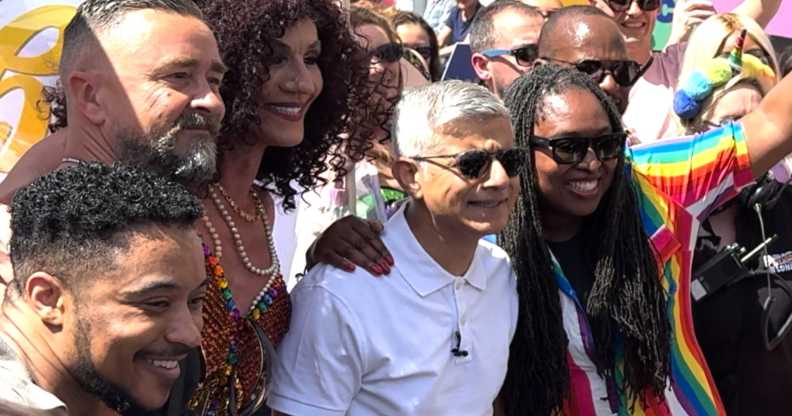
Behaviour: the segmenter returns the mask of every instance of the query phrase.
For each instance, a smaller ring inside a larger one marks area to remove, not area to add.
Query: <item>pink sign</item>
[[[792,10],[792,1],[782,1],[778,11],[767,27],[766,30],[769,34],[774,35],[792,38]],[[714,4],[719,12],[725,12],[730,11],[743,1],[741,0],[713,0]]]

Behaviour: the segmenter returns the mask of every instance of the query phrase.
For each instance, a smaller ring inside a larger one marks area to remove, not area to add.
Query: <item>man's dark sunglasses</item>
[[[427,62],[431,60],[433,54],[433,50],[431,46],[411,45],[407,44],[403,46],[414,50],[420,54]]]
[[[456,167],[463,176],[473,180],[480,179],[488,170],[493,160],[497,160],[502,166],[509,177],[514,177],[518,175],[520,168],[525,163],[525,149],[513,148],[515,149],[501,150],[491,152],[481,149],[469,150],[461,153],[449,155],[441,155],[421,157],[411,157],[417,161],[427,161],[431,162],[433,159],[446,158],[454,158],[454,162],[451,167]]]
[[[491,49],[481,52],[481,54],[490,59],[505,55],[512,55],[520,66],[532,66],[538,57],[538,48],[536,44],[528,44],[512,49]]]
[[[610,133],[595,137],[559,137],[550,139],[538,136],[533,136],[531,140],[536,145],[550,150],[552,154],[552,158],[559,164],[578,164],[584,160],[588,152],[589,147],[593,150],[597,158],[601,161],[617,158],[623,151],[627,135],[624,133]]]
[[[590,75],[596,83],[600,83],[604,80],[606,75],[610,73],[618,84],[623,87],[629,87],[635,84],[646,71],[652,63],[652,58],[643,66],[632,60],[595,60],[589,59],[576,62],[572,62],[551,58],[542,58],[549,61],[562,63],[574,66],[579,71]]]
[[[633,0],[606,0],[610,8],[615,12],[622,12],[628,10]],[[635,0],[638,4],[639,8],[644,11],[651,11],[655,10],[659,8],[661,4],[660,0]]]
[[[372,58],[377,58],[380,62],[393,63],[398,62],[403,56],[403,48],[401,44],[395,43],[386,43],[368,52]]]

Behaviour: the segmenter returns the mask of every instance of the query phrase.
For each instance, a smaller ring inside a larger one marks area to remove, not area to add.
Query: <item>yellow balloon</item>
[[[63,43],[63,30],[73,16],[76,10],[75,6],[61,5],[49,5],[34,9],[22,14],[0,29],[0,99],[15,90],[21,90],[24,95],[24,102],[18,116],[17,128],[9,132],[12,120],[0,120],[0,126],[8,126],[5,132],[0,128],[0,171],[8,171],[23,153],[46,135],[50,108],[44,104],[41,83],[35,76],[49,76],[57,74]],[[22,58],[18,53],[37,35],[50,27],[58,30],[57,40],[50,49],[36,56]],[[6,71],[14,74],[9,76]]]

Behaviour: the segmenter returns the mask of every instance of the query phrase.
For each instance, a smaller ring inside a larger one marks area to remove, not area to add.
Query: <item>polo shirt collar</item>
[[[457,277],[448,272],[429,255],[417,240],[406,220],[406,208],[410,202],[405,202],[392,216],[385,226],[384,240],[396,262],[394,270],[398,271],[405,280],[420,296],[424,297],[453,283],[459,279],[463,279],[472,286],[479,290],[485,290],[487,285],[487,272],[480,267],[479,260],[481,247],[477,246],[471,265],[463,276]]]

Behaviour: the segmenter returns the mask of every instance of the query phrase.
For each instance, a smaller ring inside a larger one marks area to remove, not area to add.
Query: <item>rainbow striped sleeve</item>
[[[685,207],[697,219],[735,195],[740,188],[750,183],[753,179],[750,169],[750,162],[742,126],[738,123],[731,123],[723,127],[700,135],[667,140],[633,147],[628,150],[628,155],[631,159],[633,171],[641,176],[654,188],[675,203]]]
[[[715,385],[695,336],[691,308],[690,287],[693,249],[701,220],[710,212],[736,195],[740,188],[753,181],[742,125],[731,124],[701,135],[668,140],[634,147],[627,150],[631,173],[639,194],[641,215],[644,226],[651,238],[662,267],[661,281],[668,294],[668,312],[673,331],[672,354],[672,379],[665,399],[671,414],[702,415],[725,414]]]

